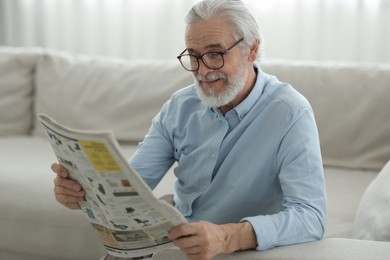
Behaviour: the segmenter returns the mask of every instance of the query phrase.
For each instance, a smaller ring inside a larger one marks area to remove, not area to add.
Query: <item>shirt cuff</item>
[[[277,246],[278,239],[277,238],[277,231],[271,216],[254,216],[256,217],[251,217],[243,218],[240,222],[246,221],[250,222],[253,228],[256,235],[257,243],[257,245],[256,250],[260,250],[258,251],[269,249],[274,247]]]

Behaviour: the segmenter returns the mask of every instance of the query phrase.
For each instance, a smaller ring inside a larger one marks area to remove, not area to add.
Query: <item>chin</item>
[[[210,92],[205,93],[203,89],[201,87],[197,86],[197,92],[200,99],[202,103],[206,106],[215,107],[220,107],[229,104],[232,100],[233,99],[231,96],[227,96],[225,92],[219,93],[218,94],[214,93],[208,93]]]

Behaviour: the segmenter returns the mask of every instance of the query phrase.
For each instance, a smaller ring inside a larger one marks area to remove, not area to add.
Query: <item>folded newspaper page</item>
[[[45,128],[53,150],[60,164],[68,170],[71,178],[78,181],[85,191],[85,200],[79,203],[93,227],[109,254],[120,257],[136,257],[153,253],[157,251],[174,247],[173,243],[168,239],[168,231],[172,228],[186,222],[185,218],[172,206],[165,202],[157,199],[150,189],[134,169],[128,163],[126,158],[121,154],[119,145],[110,131],[103,132],[75,130],[61,125],[46,115],[40,113],[38,116],[41,123]]]

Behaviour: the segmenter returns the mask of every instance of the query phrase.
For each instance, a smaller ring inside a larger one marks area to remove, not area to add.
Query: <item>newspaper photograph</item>
[[[69,171],[70,178],[79,182],[85,192],[85,200],[79,203],[86,216],[109,254],[120,257],[136,257],[153,253],[159,250],[175,247],[168,237],[168,230],[186,222],[185,218],[172,205],[156,198],[148,186],[130,165],[120,151],[120,147],[111,131],[88,131],[72,129],[58,123],[45,114],[38,114],[41,123],[45,128],[51,146],[59,163]]]

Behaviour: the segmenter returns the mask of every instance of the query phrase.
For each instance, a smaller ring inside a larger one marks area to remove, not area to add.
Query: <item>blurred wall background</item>
[[[130,59],[174,59],[185,47],[183,18],[195,0],[0,0],[0,45],[15,46],[40,46],[79,54],[113,56]],[[359,62],[371,62],[390,63],[390,0],[243,0],[248,4],[259,24],[265,40],[265,59],[309,60]]]

